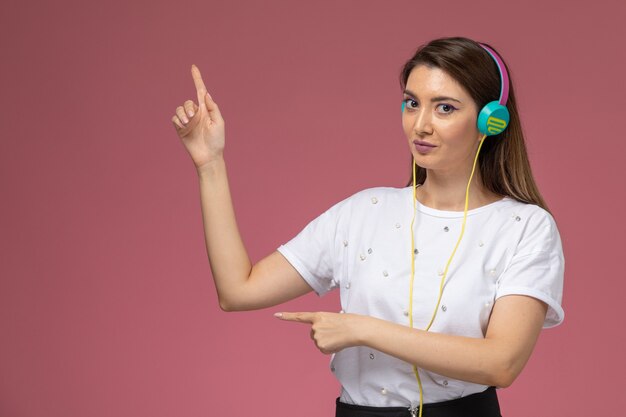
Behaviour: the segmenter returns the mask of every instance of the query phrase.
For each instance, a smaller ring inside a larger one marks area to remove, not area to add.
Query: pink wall
[[[247,313],[224,313],[219,310],[204,249],[197,179],[191,162],[169,122],[176,106],[195,95],[189,69],[197,63],[227,122],[227,159],[239,223],[252,258],[257,260],[297,233],[307,222],[335,202],[362,188],[381,185],[400,186],[407,180],[408,154],[400,124],[398,70],[418,45],[435,37],[461,35],[489,42],[500,51],[511,67],[536,177],[560,227],[567,261],[564,306],[567,315],[564,325],[544,332],[527,368],[511,388],[499,391],[505,417],[614,415],[626,405],[619,373],[624,371],[623,259],[625,219],[623,111],[625,105],[623,48],[625,7],[623,0],[587,2],[558,1],[518,2],[464,1],[426,2],[413,0],[384,2],[208,1],[110,1],[4,2],[0,17],[1,73],[0,206],[0,415],[16,417],[195,416],[292,416],[294,406],[302,417],[332,415],[338,385],[327,368],[328,358],[314,349],[305,326],[293,326],[272,318],[273,309]],[[308,295],[280,310],[337,310],[337,298]]]

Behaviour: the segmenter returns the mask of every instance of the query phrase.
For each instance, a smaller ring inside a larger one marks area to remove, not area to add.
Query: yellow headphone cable
[[[473,178],[479,154],[486,136],[487,135],[483,135],[476,153],[470,177],[466,188],[465,203],[463,219],[460,235],[454,248],[446,264],[440,284],[438,299],[431,318],[424,331],[428,331],[432,325],[436,316],[441,300],[443,292],[445,280],[446,279],[449,267],[455,254],[464,234],[466,223],[469,200],[469,192],[472,179]],[[413,329],[413,287],[415,271],[415,251],[414,224],[417,210],[416,187],[416,163],[413,159],[413,217],[411,223],[411,270],[409,308],[409,326]],[[419,417],[422,417],[423,395],[423,389],[417,366],[413,364],[413,371],[416,377],[419,389],[420,398],[419,409]],[[411,407],[411,413],[415,416],[415,409]]]

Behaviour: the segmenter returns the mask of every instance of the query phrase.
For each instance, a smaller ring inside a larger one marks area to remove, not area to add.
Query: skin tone
[[[447,377],[488,385],[505,387],[511,384],[524,367],[535,345],[547,311],[546,304],[534,298],[516,295],[498,298],[494,306],[484,338],[473,338],[428,332],[367,316],[346,313],[318,312],[283,312],[274,314],[278,319],[310,325],[312,338],[321,353],[330,354],[352,346],[367,346]],[[258,309],[276,305],[312,291],[310,287],[280,253],[274,252],[254,265],[250,261],[239,233],[232,204],[223,155],[225,144],[225,125],[217,104],[208,93],[198,68],[192,65],[192,73],[199,105],[189,100],[177,108],[172,122],[198,172],[206,246],[221,308],[226,311]],[[414,157],[418,164],[428,170],[427,180],[418,190],[418,200],[423,204],[437,209],[463,211],[466,184],[480,137],[476,127],[477,108],[466,91],[440,69],[418,66],[410,73],[405,94],[407,108],[403,115],[403,127]],[[471,188],[469,209],[476,208],[502,198],[486,191],[476,177]],[[414,146],[413,140],[425,141],[435,146],[430,152],[421,152]]]

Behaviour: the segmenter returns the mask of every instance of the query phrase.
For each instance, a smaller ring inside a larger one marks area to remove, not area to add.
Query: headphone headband
[[[496,63],[500,74],[501,87],[499,100],[488,103],[481,109],[478,115],[477,126],[479,131],[485,135],[490,136],[499,134],[505,130],[510,120],[510,115],[506,105],[509,94],[509,77],[505,66],[502,60],[494,50],[484,44],[478,43],[482,48],[486,50]]]
[[[501,91],[499,99],[499,103],[505,107],[508,100],[509,90],[509,80],[508,73],[504,64],[502,60],[499,56],[494,50],[487,46],[481,43],[478,44],[489,53],[496,63],[500,74],[501,86]]]

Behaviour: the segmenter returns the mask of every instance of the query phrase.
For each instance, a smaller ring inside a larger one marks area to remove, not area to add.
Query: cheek
[[[410,139],[413,135],[413,131],[415,120],[409,115],[403,115],[402,118],[402,124],[403,132],[405,133],[406,137]]]
[[[403,115],[402,118],[402,127],[405,134],[408,134],[410,127],[410,125],[407,117]]]
[[[459,143],[460,142],[466,142],[470,143],[472,142],[471,138],[478,137],[478,132],[475,119],[468,119],[461,121],[457,121],[448,125],[445,130],[445,134],[449,142]]]

